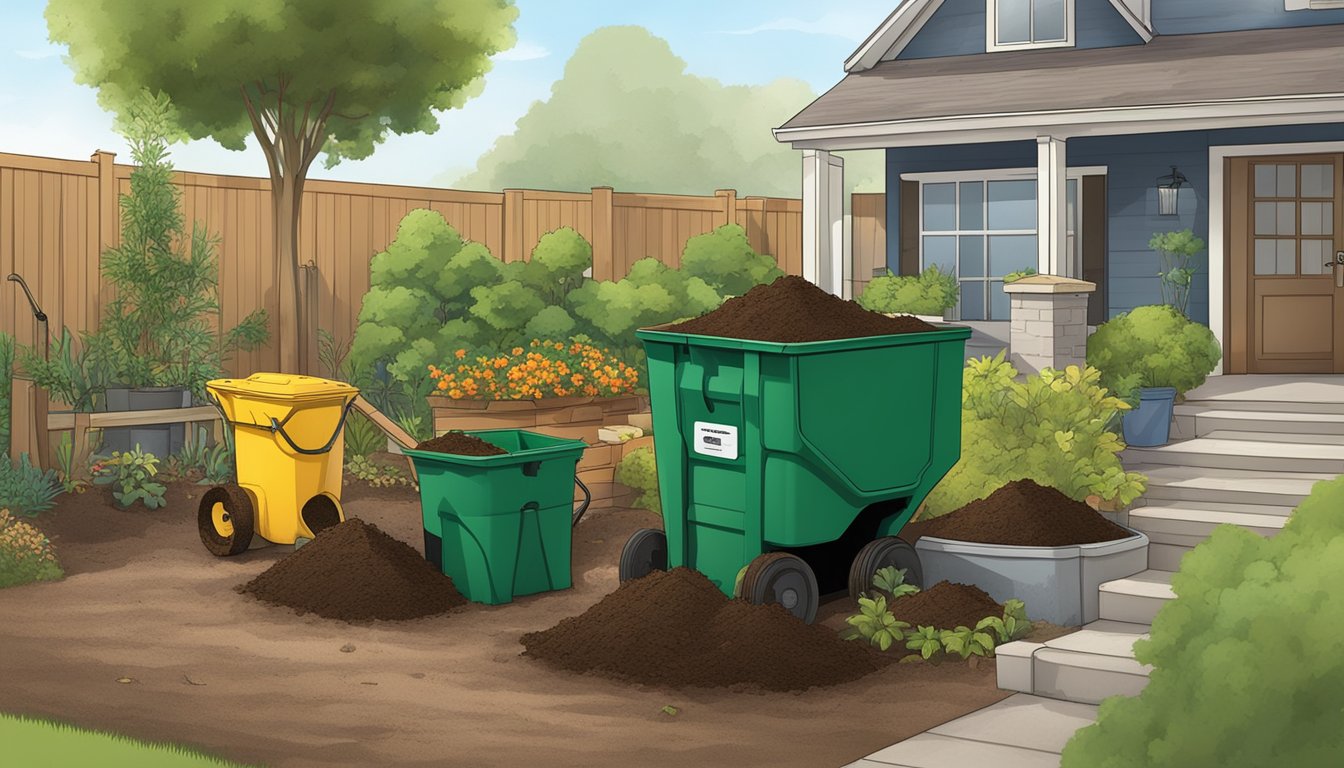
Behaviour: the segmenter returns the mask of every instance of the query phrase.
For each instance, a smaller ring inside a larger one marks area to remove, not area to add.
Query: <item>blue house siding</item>
[[[1189,228],[1207,242],[1209,222],[1208,198],[1209,180],[1208,154],[1209,146],[1344,141],[1344,123],[1332,124],[1078,138],[1068,141],[1067,156],[1070,167],[1107,165],[1108,213],[1108,312],[1112,315],[1161,300],[1159,256],[1148,249],[1148,241],[1154,233]],[[903,173],[1035,167],[1036,160],[1034,141],[887,150],[887,200],[888,264],[895,272],[899,267],[899,177]],[[1177,216],[1159,216],[1155,179],[1170,172],[1175,164],[1191,183],[1181,190]],[[1209,299],[1207,253],[1196,258],[1197,273],[1190,297],[1189,315],[1200,322],[1208,323]]]
[[[1284,0],[1153,0],[1151,9],[1155,31],[1159,34],[1174,35],[1270,28],[1279,28],[1344,23],[1344,10],[1320,10],[1286,11]]]
[[[946,0],[897,58],[902,59],[931,58],[986,53],[987,0]],[[1139,44],[1144,42],[1108,0],[1076,0],[1075,48],[1108,47]]]

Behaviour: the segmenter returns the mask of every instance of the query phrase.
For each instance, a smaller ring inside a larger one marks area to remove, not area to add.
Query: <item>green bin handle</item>
[[[583,482],[576,475],[574,481],[582,491],[585,497],[573,515],[572,523],[572,527],[576,526],[579,522],[588,508],[592,500],[591,492]]]

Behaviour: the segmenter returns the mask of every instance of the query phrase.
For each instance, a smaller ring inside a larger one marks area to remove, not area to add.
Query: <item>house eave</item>
[[[1317,94],[1252,98],[1177,104],[959,115],[876,122],[772,129],[776,140],[798,149],[855,150],[893,147],[1028,140],[1044,135],[1065,138],[1123,133],[1146,133],[1323,122],[1344,122],[1344,93]]]

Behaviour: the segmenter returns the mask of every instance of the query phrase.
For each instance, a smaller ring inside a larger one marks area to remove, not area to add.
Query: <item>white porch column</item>
[[[803,153],[803,277],[831,293],[843,296],[844,277],[843,178],[843,159],[827,151],[806,149]]]
[[[1067,169],[1065,140],[1048,136],[1039,136],[1037,140],[1038,146],[1037,206],[1038,218],[1038,260],[1037,271],[1042,274],[1072,277],[1073,266],[1067,254]]]

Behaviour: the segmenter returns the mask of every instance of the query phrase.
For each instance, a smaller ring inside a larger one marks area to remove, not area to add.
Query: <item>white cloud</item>
[[[866,38],[871,31],[871,19],[854,13],[843,11],[831,11],[813,20],[803,20],[792,17],[785,17],[771,20],[746,29],[721,31],[722,34],[739,35],[753,35],[765,32],[795,32],[807,34],[832,36],[858,42]]]
[[[498,54],[492,58],[497,61],[531,61],[545,58],[550,56],[550,51],[539,45],[525,41],[521,41],[512,48]]]
[[[20,58],[28,60],[40,60],[50,58],[59,55],[63,49],[55,45],[48,45],[42,48],[15,50],[14,55]]]

